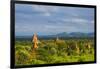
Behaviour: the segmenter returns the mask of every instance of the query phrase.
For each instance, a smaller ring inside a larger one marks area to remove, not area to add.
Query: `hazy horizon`
[[[64,32],[60,32],[62,33],[52,34],[41,34],[35,33],[39,36],[47,36],[52,35],[56,35],[64,33],[71,35],[69,34],[73,33],[81,33],[86,34],[95,33],[93,32],[84,33],[86,32],[82,33],[84,32],[69,32],[71,33]],[[18,36],[33,36],[34,34],[34,33],[30,35],[15,35],[15,37]]]

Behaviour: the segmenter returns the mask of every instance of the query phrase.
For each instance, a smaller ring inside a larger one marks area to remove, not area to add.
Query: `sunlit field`
[[[32,41],[30,40],[16,40],[15,45],[15,62],[16,66],[19,65],[30,65],[43,64],[47,64],[62,63],[80,62],[83,62],[94,61],[94,39],[92,38],[80,38],[80,39],[73,38],[71,39],[58,39],[60,40],[52,39],[42,39],[38,40],[38,48],[36,49],[31,48],[33,47]]]
[[[67,64],[79,63],[79,64],[83,62],[85,63],[88,62],[94,62],[96,58],[95,57],[95,17],[95,9],[91,7],[87,7],[69,6],[52,5],[32,4],[16,4],[15,7],[15,27],[14,25],[15,29],[15,41],[14,45],[15,49],[14,51],[15,55],[14,54],[15,60],[15,66],[20,66],[25,65],[23,66],[32,65],[39,65],[48,64],[46,65],[53,64],[60,64],[69,63]]]

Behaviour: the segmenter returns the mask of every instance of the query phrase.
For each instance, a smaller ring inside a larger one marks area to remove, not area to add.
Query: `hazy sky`
[[[65,32],[69,33],[72,32],[83,32],[87,33],[90,32],[94,32],[94,9],[92,8],[88,8],[72,7],[67,7],[53,6],[37,5],[20,4],[19,4],[16,4],[15,7],[15,32],[16,36],[18,36],[22,35],[20,36],[24,35],[22,36],[29,35],[33,35],[34,33],[38,33],[38,35],[47,35],[60,33]]]

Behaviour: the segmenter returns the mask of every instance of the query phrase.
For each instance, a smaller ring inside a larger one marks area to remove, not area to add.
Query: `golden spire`
[[[34,50],[35,49],[38,48],[38,44],[37,46],[38,42],[37,35],[35,32],[32,39],[33,45]]]

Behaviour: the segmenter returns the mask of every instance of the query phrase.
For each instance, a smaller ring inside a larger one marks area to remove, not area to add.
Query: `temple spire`
[[[38,47],[38,41],[37,34],[35,32],[32,39],[33,45],[33,49],[39,48]]]

